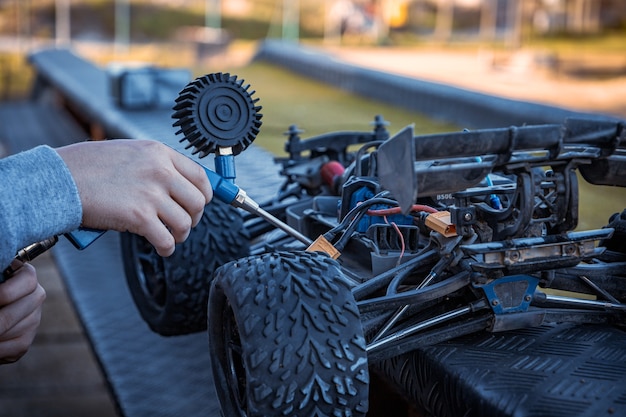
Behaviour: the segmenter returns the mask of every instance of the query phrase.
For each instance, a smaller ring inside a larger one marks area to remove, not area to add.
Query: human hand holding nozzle
[[[193,227],[200,221],[206,204],[213,198],[212,187],[202,167],[191,159],[156,141],[140,140],[112,140],[95,142],[83,142],[56,149],[60,165],[64,162],[75,185],[67,186],[69,194],[73,188],[78,192],[75,200],[78,207],[68,208],[75,220],[79,212],[82,228],[65,234],[79,249],[83,249],[106,230],[128,231],[145,237],[162,256],[170,256],[176,244],[185,240]],[[16,271],[21,263],[30,261],[56,243],[57,238],[53,237],[17,251],[15,260],[4,272],[1,279],[5,280]]]
[[[84,209],[83,225],[88,226],[64,235],[79,249],[84,249],[107,230],[130,231],[146,237],[155,247],[160,255],[167,256],[173,252],[175,244],[185,240],[191,229],[200,219],[204,207],[213,196],[226,203],[260,216],[305,244],[311,243],[309,239],[264,210],[239,187],[213,171],[198,164],[168,147],[141,141],[118,140],[106,142],[88,142],[74,146],[71,150],[61,148],[57,151],[63,155],[78,185]],[[167,153],[174,159],[173,153],[183,157],[177,161],[178,169],[187,173],[188,177],[168,167],[169,163],[164,162],[163,173],[149,172],[153,169],[139,168],[130,171],[143,173],[129,178],[129,171],[119,172],[116,179],[113,173],[121,165],[117,162],[107,163],[112,153],[119,152],[128,156],[149,153]],[[6,268],[0,280],[2,282],[11,277],[24,262],[29,262],[55,245],[59,238],[55,236],[21,249],[10,266]],[[155,150],[143,151],[145,147],[151,148],[156,146]],[[130,183],[124,188],[120,181]],[[166,183],[152,184],[161,179]],[[201,180],[199,176],[204,174],[205,178]],[[187,178],[195,178],[193,182]],[[95,195],[100,192],[105,194]]]

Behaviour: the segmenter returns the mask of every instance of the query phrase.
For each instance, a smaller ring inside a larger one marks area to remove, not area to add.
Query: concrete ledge
[[[588,113],[583,113],[557,107],[503,98],[489,95],[446,85],[383,72],[352,65],[319,50],[292,42],[274,41],[270,40],[261,44],[255,56],[255,60],[264,60],[317,80],[330,84],[349,92],[418,112],[438,120],[449,122],[469,128],[505,127],[513,125],[555,123],[560,123],[567,117],[607,118],[605,116]]]

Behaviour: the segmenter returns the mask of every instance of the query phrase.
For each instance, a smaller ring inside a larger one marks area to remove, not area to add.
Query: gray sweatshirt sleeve
[[[55,150],[47,146],[41,146],[0,160],[0,268],[4,269],[11,261],[18,250],[28,245],[50,237],[76,229],[80,225],[82,217],[82,208],[76,185],[65,163]]]

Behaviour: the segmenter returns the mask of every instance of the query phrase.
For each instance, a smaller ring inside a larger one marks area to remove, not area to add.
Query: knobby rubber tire
[[[336,261],[320,253],[299,252],[295,253],[277,252],[247,258],[227,264],[219,269],[213,282],[209,299],[209,342],[215,383],[223,414],[230,416],[364,416],[368,407],[369,374],[365,342],[358,310],[349,285]]]
[[[185,242],[177,245],[174,254],[166,258],[159,256],[149,242],[143,237],[128,233],[122,234],[122,250],[125,273],[132,297],[143,319],[154,332],[166,336],[183,335],[207,330],[207,303],[210,284],[218,267],[226,263],[249,255],[249,240],[240,210],[214,199],[205,209],[203,217],[197,226],[193,229]]]

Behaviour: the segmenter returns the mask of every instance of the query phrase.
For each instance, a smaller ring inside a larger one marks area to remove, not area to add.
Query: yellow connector
[[[438,232],[446,237],[452,237],[457,236],[456,229],[455,225],[451,223],[451,217],[450,212],[446,211],[438,211],[440,212],[433,213],[427,216],[425,223],[427,227],[434,231]]]
[[[337,259],[341,254],[327,239],[326,240],[322,234],[305,250],[308,252],[323,252],[329,255],[333,259]]]

